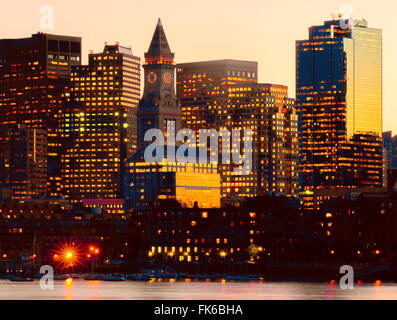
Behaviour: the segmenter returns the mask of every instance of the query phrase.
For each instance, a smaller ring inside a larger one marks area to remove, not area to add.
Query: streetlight
[[[94,269],[94,264],[96,261],[96,259],[100,252],[99,248],[94,246],[90,246],[89,251],[89,253],[87,255],[88,258],[91,258],[92,256],[91,263],[91,273],[93,273]]]
[[[173,253],[172,251],[168,253],[169,257],[172,259],[174,270],[175,273],[176,271],[175,258],[174,258],[175,256],[174,251]]]
[[[226,273],[226,259],[227,253],[225,251],[221,251],[220,254],[221,258],[222,257],[224,261],[224,273]]]

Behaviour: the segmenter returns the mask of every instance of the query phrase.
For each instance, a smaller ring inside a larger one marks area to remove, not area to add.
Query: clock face
[[[148,75],[148,81],[153,84],[154,83],[156,82],[157,78],[157,77],[156,73],[152,72],[151,71]]]
[[[171,75],[169,72],[164,72],[163,77],[164,82],[167,84],[171,83],[172,76]]]

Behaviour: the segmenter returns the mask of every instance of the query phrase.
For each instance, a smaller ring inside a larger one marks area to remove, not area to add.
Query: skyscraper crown
[[[162,23],[160,18],[159,17],[158,22],[154,33],[147,53],[145,53],[145,57],[147,58],[156,57],[163,57],[172,58],[174,57],[174,53],[172,53],[168,43],[167,38],[164,31]]]

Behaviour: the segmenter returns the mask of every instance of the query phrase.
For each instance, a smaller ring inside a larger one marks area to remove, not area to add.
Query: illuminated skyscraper
[[[226,100],[229,94],[229,90],[230,86],[237,83],[252,82],[257,82],[258,65],[257,62],[226,59],[224,60],[218,60],[177,64],[177,95],[182,107],[182,117],[185,127],[196,131],[206,128],[213,128],[218,115],[218,111],[215,104]]]
[[[252,197],[272,193],[293,196],[297,196],[299,191],[298,166],[298,134],[297,130],[298,120],[293,99],[288,98],[288,90],[286,86],[270,84],[257,84],[257,62],[231,60],[212,61],[181,64],[177,65],[177,92],[182,105],[182,111],[184,126],[193,129],[197,134],[200,129],[235,130],[253,130],[253,150],[240,150],[246,152],[252,152],[253,161],[251,171],[248,175],[234,174],[235,167],[232,163],[222,164],[219,156],[219,169],[222,179],[221,194],[225,201],[246,197]],[[231,150],[239,148],[236,140],[232,142]]]
[[[270,193],[294,197],[299,194],[299,180],[298,167],[299,163],[298,144],[298,118],[295,107],[295,100],[288,97],[288,87],[280,85],[248,83],[232,85],[229,89],[229,96],[227,104],[221,107],[222,114],[219,114],[217,123],[221,128],[236,129],[250,129],[253,133],[253,146],[252,151],[253,159],[252,170],[249,175],[234,175],[232,166],[221,166],[222,178],[222,196],[227,198],[234,197],[249,197],[265,195]]]
[[[69,83],[69,77],[71,66],[81,65],[81,38],[38,33],[29,38],[0,40],[0,125],[9,124],[24,124],[28,127],[33,128],[44,129],[48,131],[48,149],[47,196],[52,198],[60,196],[60,145],[59,134],[60,118],[62,111],[61,95]]]
[[[138,107],[138,143],[141,148],[137,153],[128,160],[128,169],[125,175],[125,200],[127,213],[136,208],[144,208],[148,206],[157,206],[161,200],[176,200],[186,207],[193,207],[197,201],[198,207],[220,207],[220,179],[216,165],[210,164],[200,164],[176,163],[175,158],[175,152],[178,147],[168,142],[168,129],[178,132],[182,128],[181,109],[175,94],[175,70],[174,55],[171,51],[160,19],[159,19],[148,51],[145,55],[145,86],[143,96]],[[144,154],[147,143],[143,143],[145,133],[150,129],[159,129],[164,133],[165,139],[164,148],[165,152],[163,160],[153,163],[147,163]],[[174,156],[168,160],[169,151],[174,152]]]
[[[105,45],[103,53],[90,54],[88,66],[73,67],[71,75],[72,86],[70,92],[65,94],[65,111],[62,117],[62,135],[65,150],[62,156],[62,179],[63,191],[73,204],[84,199],[99,199],[122,198],[123,194],[122,185],[126,159],[136,152],[137,146],[137,107],[140,95],[140,58],[133,55],[131,49],[116,45]]]
[[[181,114],[181,110],[175,94],[175,72],[174,53],[172,53],[165,34],[161,20],[159,19],[147,53],[145,53],[145,64],[143,65],[145,77],[143,96],[139,105],[138,112],[139,121],[138,122],[138,135],[140,142],[143,142],[144,136],[148,129],[157,128],[166,133],[167,125],[172,126],[177,131],[182,128]]]
[[[297,107],[300,117],[302,184],[307,193],[317,188],[362,187],[382,187],[382,30],[369,28],[366,20],[354,21],[353,29],[344,29],[339,26],[339,21],[326,21],[323,26],[314,26],[309,29],[309,40],[296,41],[296,91]]]

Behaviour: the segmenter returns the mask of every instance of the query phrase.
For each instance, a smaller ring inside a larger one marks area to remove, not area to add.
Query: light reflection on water
[[[202,281],[195,281],[155,280],[150,282],[130,281],[121,282],[89,281],[74,279],[69,279],[64,281],[55,281],[53,290],[42,290],[39,285],[39,281],[25,283],[19,282],[11,282],[7,280],[0,280],[0,299],[13,299],[22,300],[26,299],[37,300],[99,300],[104,299],[109,300],[113,299],[142,300],[237,300],[359,300],[363,299],[376,300],[397,300],[397,284],[377,282],[368,284],[356,283],[354,290],[342,290],[337,283],[284,282],[240,282],[220,281],[216,282]]]

